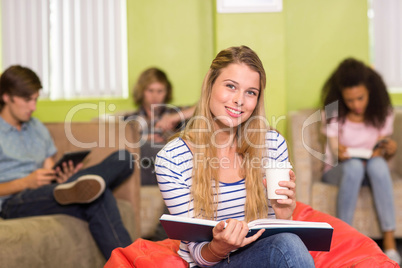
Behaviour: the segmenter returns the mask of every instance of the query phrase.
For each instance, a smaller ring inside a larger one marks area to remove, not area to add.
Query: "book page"
[[[258,219],[248,223],[248,226],[250,229],[254,227],[254,228],[285,227],[294,227],[331,228],[330,224],[323,222],[318,222],[298,221],[292,220],[270,219]],[[220,222],[218,221],[208,220],[195,218],[191,218],[178,216],[174,216],[166,214],[163,214],[159,220],[178,222],[193,224],[197,224],[201,225],[214,227]],[[225,228],[227,224],[225,221]]]
[[[318,227],[327,228],[331,226],[327,223],[323,222],[316,222],[300,221],[290,220],[270,219],[258,219],[248,223],[249,228],[256,227],[256,228],[260,227],[261,228],[273,226],[280,226],[287,227],[285,226],[292,227],[299,227],[297,226],[304,227]]]
[[[349,156],[353,158],[353,157],[358,158],[367,159],[371,158],[372,154],[372,150],[363,148],[347,148],[347,152]]]
[[[281,233],[292,233],[299,236],[308,249],[312,251],[329,251],[332,239],[333,229],[330,224],[323,222],[311,222],[273,219],[260,219],[249,223],[249,231],[246,236],[249,237],[254,235],[261,229],[266,229],[258,239]],[[162,225],[169,238],[178,240],[200,242],[213,240],[213,229],[219,221],[190,218],[168,215],[164,214],[160,219]]]
[[[220,222],[216,221],[203,219],[196,218],[192,218],[179,216],[174,216],[166,214],[163,214],[160,218],[160,220],[173,221],[177,222],[181,222],[188,223],[205,225],[210,226],[214,226],[218,224]]]

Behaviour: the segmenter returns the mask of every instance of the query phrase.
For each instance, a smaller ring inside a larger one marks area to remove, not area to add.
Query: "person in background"
[[[133,89],[133,96],[134,102],[138,107],[137,111],[125,115],[123,120],[135,120],[142,123],[142,138],[146,140],[144,144],[140,147],[141,157],[140,165],[141,171],[141,185],[157,185],[156,175],[154,169],[154,163],[156,155],[161,148],[165,145],[169,137],[185,125],[186,121],[194,114],[195,107],[178,107],[168,104],[172,101],[173,87],[165,72],[158,68],[153,67],[145,70],[141,73]],[[146,239],[155,240],[164,240],[167,236],[160,223],[159,223],[153,235]],[[163,213],[168,213],[166,206]]]
[[[401,258],[396,249],[394,233],[396,227],[392,180],[387,162],[396,152],[397,146],[396,142],[390,138],[393,131],[393,110],[386,87],[380,75],[362,62],[351,57],[341,62],[325,83],[322,90],[322,99],[324,108],[337,107],[337,110],[331,110],[327,112],[327,124],[322,130],[327,137],[329,146],[326,153],[327,163],[334,163],[330,165],[326,165],[322,181],[339,186],[337,201],[337,217],[351,225],[361,185],[369,185],[372,191],[375,206],[383,235],[383,250],[393,260],[400,263]],[[370,158],[364,159],[354,156],[352,149],[359,149],[374,150]],[[337,101],[338,105],[330,106]]]
[[[63,168],[53,169],[56,150],[52,139],[46,127],[37,119],[31,116],[36,109],[39,91],[42,87],[39,77],[29,68],[16,65],[10,67],[3,72],[0,78],[0,211],[0,217],[7,219],[43,215],[64,214],[79,218],[88,222],[91,233],[104,257],[108,259],[113,249],[126,246],[132,243],[130,236],[123,224],[112,191],[132,174],[133,170],[130,153],[126,151],[117,151],[109,156],[99,164],[82,170],[82,163],[74,166],[72,161],[63,164]]]
[[[255,166],[256,162],[261,164],[262,157],[266,155],[273,161],[278,162],[289,161],[285,139],[276,131],[268,130],[264,108],[264,93],[266,77],[262,63],[254,51],[244,45],[221,50],[213,61],[203,83],[201,97],[196,109],[194,118],[177,137],[169,142],[157,155],[155,166],[159,187],[169,211],[173,215],[214,220],[220,221],[213,230],[213,240],[199,243],[182,240],[178,254],[189,263],[190,267],[202,266],[225,267],[314,267],[314,262],[306,247],[297,235],[286,233],[278,234],[257,240],[264,230],[250,237],[246,237],[248,231],[247,222],[260,218],[274,218],[291,220],[296,205],[295,188],[295,174],[290,170],[290,181],[281,181],[280,185],[289,189],[277,190],[277,194],[285,194],[289,199],[268,200],[266,192],[266,182],[263,178],[262,165]]]
[[[164,71],[154,67],[145,70],[140,75],[137,82],[134,87],[133,94],[134,102],[139,108],[133,113],[126,114],[124,117],[125,120],[132,119],[138,116],[142,117],[147,123],[147,129],[143,130],[143,134],[147,134],[147,140],[156,143],[166,143],[167,139],[183,125],[185,121],[193,115],[195,107],[177,107],[168,104],[172,101],[172,85]]]

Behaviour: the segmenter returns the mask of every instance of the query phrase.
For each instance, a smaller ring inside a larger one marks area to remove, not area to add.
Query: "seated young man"
[[[42,85],[37,75],[28,68],[20,66],[11,66],[0,76],[0,206],[0,217],[6,219],[41,215],[60,214],[65,214],[79,218],[88,222],[91,233],[104,256],[108,260],[113,249],[130,245],[132,241],[128,232],[123,225],[112,191],[133,173],[133,166],[130,161],[131,157],[128,151],[119,151],[112,154],[98,165],[81,170],[82,164],[74,166],[72,162],[63,163],[63,168],[53,169],[56,150],[52,139],[47,129],[39,120],[32,117]]]

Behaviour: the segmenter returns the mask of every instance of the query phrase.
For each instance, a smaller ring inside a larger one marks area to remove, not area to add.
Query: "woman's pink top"
[[[330,138],[335,137],[339,137],[338,142],[343,145],[347,147],[352,148],[373,149],[380,137],[384,137],[389,136],[393,133],[393,128],[394,114],[390,113],[387,117],[385,123],[383,127],[379,129],[372,126],[368,126],[363,122],[353,122],[347,119],[346,119],[344,123],[342,124],[338,122],[337,118],[334,118],[329,124],[323,125],[322,130],[323,134]],[[329,142],[327,142],[327,145],[325,157],[326,166],[324,171],[327,171],[335,165],[333,157],[329,147]]]

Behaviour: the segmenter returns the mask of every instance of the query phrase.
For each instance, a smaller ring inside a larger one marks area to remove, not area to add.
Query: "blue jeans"
[[[297,235],[289,233],[283,233],[260,239],[249,245],[230,254],[229,258],[230,262],[228,264],[228,259],[223,260],[213,267],[240,267],[244,268],[251,267],[249,268],[269,267],[280,268],[298,267],[302,268],[315,267],[313,259],[304,244]]]
[[[361,186],[365,184],[366,179],[371,188],[376,209],[382,232],[395,230],[396,225],[395,221],[395,211],[393,195],[392,180],[387,163],[383,157],[375,157],[366,161],[353,158],[341,163],[324,174],[323,181],[329,183],[334,184],[339,186],[337,202],[337,217],[349,224],[353,223],[353,217],[359,193]]]
[[[35,189],[28,189],[12,196],[3,202],[2,209],[0,216],[6,219],[34,216],[58,214],[64,214],[79,218],[88,222],[90,231],[93,237],[106,259],[110,257],[112,250],[118,247],[125,247],[131,244],[132,241],[128,232],[123,225],[112,190],[119,185],[131,175],[133,171],[133,165],[129,151],[116,151],[99,164],[80,171],[68,179],[68,183],[75,180],[82,175],[92,174],[99,175],[105,180],[106,188],[103,194],[96,200],[88,204],[83,204],[61,205],[56,202],[53,196],[53,190],[58,184],[54,183]]]

